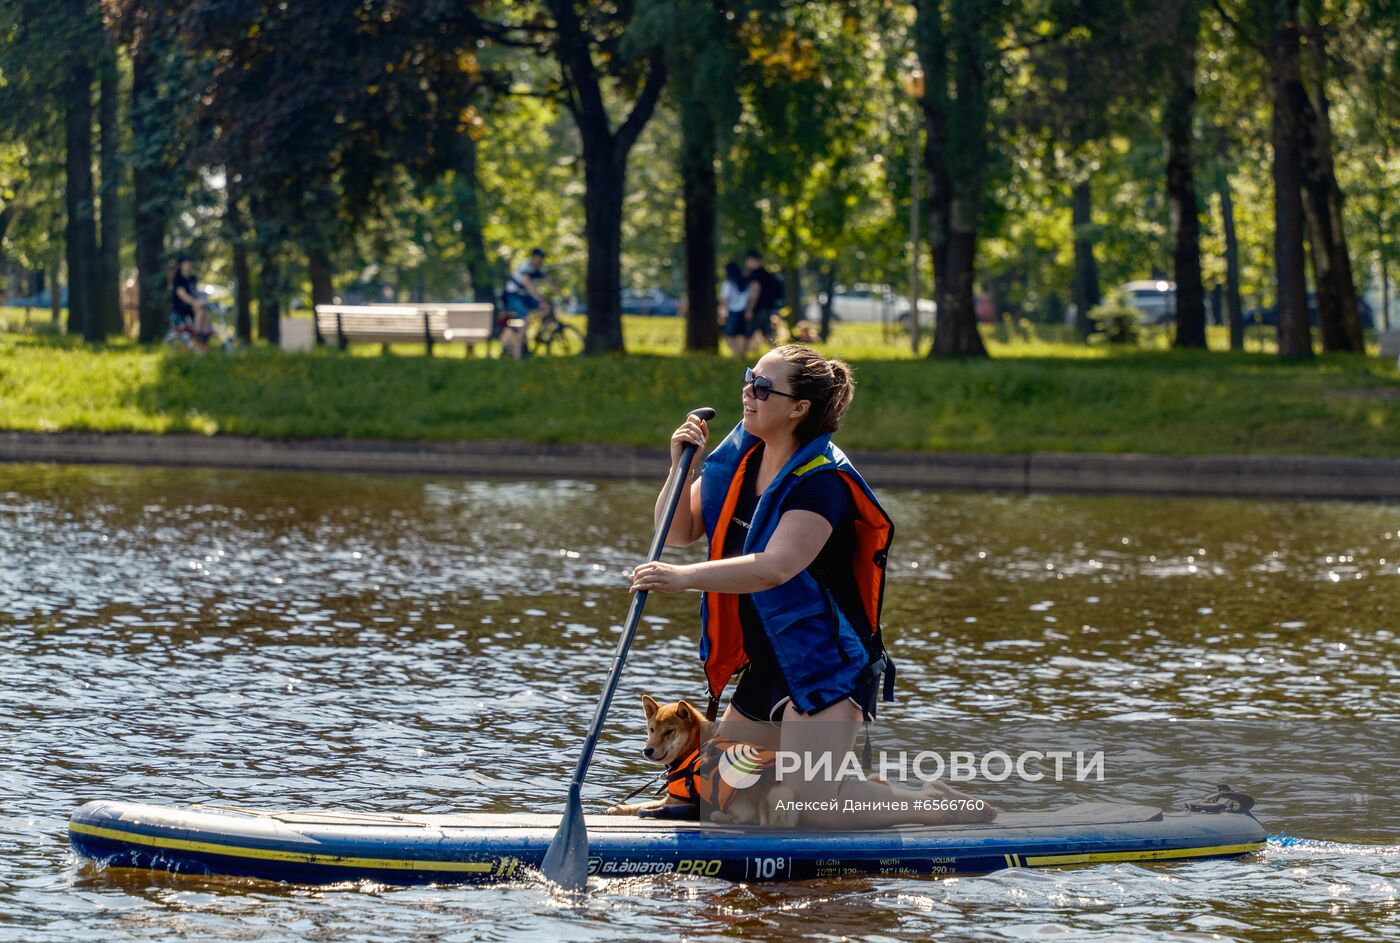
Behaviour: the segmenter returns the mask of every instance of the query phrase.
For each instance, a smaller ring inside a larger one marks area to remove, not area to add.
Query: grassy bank
[[[227,357],[142,349],[122,340],[95,350],[72,339],[0,334],[0,429],[222,433],[280,437],[474,438],[661,444],[687,407],[714,404],[726,425],[738,419],[739,368],[717,357],[675,356],[680,325],[672,319],[628,318],[629,357],[465,361],[460,349],[430,360],[410,346],[386,356],[370,345],[347,356],[328,349],[294,356],[260,348]],[[1010,452],[1052,450],[1178,454],[1235,453],[1400,456],[1400,382],[1394,366],[1369,357],[1328,357],[1308,366],[1281,364],[1266,353],[1182,353],[1061,344],[1040,335],[993,342],[994,360],[951,364],[916,359],[874,326],[846,326],[828,350],[854,361],[860,390],[840,440],[849,448]]]

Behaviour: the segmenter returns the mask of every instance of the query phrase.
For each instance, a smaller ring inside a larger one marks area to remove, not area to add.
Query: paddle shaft
[[[588,839],[581,799],[582,786],[599,738],[648,594],[641,590],[634,594],[615,652],[611,668],[569,786],[564,812],[559,827],[541,863],[541,871],[545,877],[566,890],[579,891],[586,887],[588,860]],[[663,513],[648,553],[647,562],[653,562],[660,557],[681,496],[685,490],[697,446],[687,442],[682,448],[680,459],[667,484]],[[692,411],[691,415],[703,421],[712,420],[716,411],[707,407]]]
[[[603,726],[648,595],[647,591],[639,591],[634,594],[614,655],[609,675],[588,733],[571,782],[571,789],[581,788]],[[647,562],[656,561],[661,556],[680,498],[685,491],[697,446],[688,442],[683,447],[679,462],[668,483],[662,518],[654,535],[647,557]]]

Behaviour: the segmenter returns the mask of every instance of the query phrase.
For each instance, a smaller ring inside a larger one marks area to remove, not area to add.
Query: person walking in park
[[[749,283],[751,287],[748,314],[750,335],[749,351],[756,354],[759,348],[757,338],[760,332],[771,348],[776,343],[776,330],[773,320],[783,302],[783,287],[780,279],[764,267],[761,254],[755,249],[751,249],[746,253],[745,264]]]
[[[751,296],[757,294],[757,285],[746,277],[737,263],[731,261],[725,264],[725,279],[720,292],[721,311],[724,317],[724,335],[733,359],[740,360],[746,355],[749,338],[755,328],[749,316],[753,300]]]

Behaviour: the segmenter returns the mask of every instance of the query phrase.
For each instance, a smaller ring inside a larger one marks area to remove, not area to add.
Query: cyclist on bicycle
[[[539,247],[532,249],[528,259],[520,264],[507,280],[503,294],[503,320],[498,320],[497,331],[505,345],[505,320],[516,318],[527,322],[530,313],[545,302],[540,292],[546,283],[557,293],[557,286],[544,268],[545,254]],[[521,328],[511,340],[514,356],[522,356],[524,352],[525,331]]]
[[[173,332],[191,334],[195,343],[202,347],[207,345],[211,332],[207,301],[199,294],[192,259],[182,252],[178,257],[170,277],[171,297],[171,318]]]

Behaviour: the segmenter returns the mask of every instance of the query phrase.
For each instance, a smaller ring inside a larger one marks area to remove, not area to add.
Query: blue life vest
[[[850,491],[855,517],[852,572],[870,631],[855,628],[836,603],[832,593],[804,569],[786,583],[751,595],[795,707],[806,714],[829,705],[852,693],[863,674],[885,672],[884,700],[892,700],[893,667],[885,655],[879,633],[888,552],[894,527],[871,490],[843,453],[826,434],[800,448],[759,497],[743,547],[744,554],[762,552],[778,526],[783,499],[798,482],[814,474],[840,474]],[[701,477],[701,508],[712,560],[722,558],[726,535],[742,487],[746,463],[761,440],[744,430],[741,422],[706,460]],[[737,594],[707,592],[702,595],[700,657],[704,663],[711,696],[716,699],[739,669],[747,664]]]

